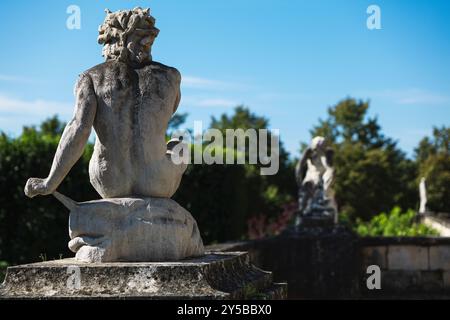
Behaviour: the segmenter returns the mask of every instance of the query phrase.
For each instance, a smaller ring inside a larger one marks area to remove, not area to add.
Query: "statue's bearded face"
[[[151,47],[153,44],[155,38],[152,36],[144,36],[144,37],[134,34],[133,34],[128,37],[127,42],[128,55],[128,59],[135,62],[142,63],[151,60]]]
[[[153,45],[155,38],[156,37],[150,36],[146,36],[148,37],[143,37],[140,42],[144,49],[144,50],[149,51],[150,51],[152,45]]]

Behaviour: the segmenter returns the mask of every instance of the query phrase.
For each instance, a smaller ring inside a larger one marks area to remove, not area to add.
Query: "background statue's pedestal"
[[[226,253],[209,253],[202,257],[174,262],[128,263],[83,263],[73,259],[66,259],[9,267],[4,283],[0,287],[0,299],[253,299],[281,299],[286,298],[287,291],[286,284],[273,284],[272,279],[272,273],[259,269],[251,264],[246,252],[228,252]]]
[[[359,256],[358,237],[353,231],[342,225],[334,223],[333,218],[325,217],[304,217],[300,225],[287,229],[274,240],[272,258],[288,262],[272,270],[275,274],[288,274],[287,282],[294,284],[289,297],[296,298],[330,298],[337,299],[354,297],[357,293],[359,284]],[[273,251],[277,245],[284,248],[282,252],[277,253]],[[265,267],[271,266],[267,263],[261,265]]]
[[[244,251],[249,252],[252,263],[265,270],[271,270],[275,282],[287,281],[289,287],[288,299],[352,299],[360,297],[361,263],[361,242],[357,235],[345,226],[332,224],[334,225],[307,227],[303,225],[289,228],[277,236],[247,241],[212,245],[207,247],[208,250],[226,252]]]
[[[298,222],[296,227],[294,228],[298,231],[303,230],[307,230],[317,228],[324,228],[328,229],[332,228],[336,225],[334,217],[324,216],[304,216],[298,218]]]

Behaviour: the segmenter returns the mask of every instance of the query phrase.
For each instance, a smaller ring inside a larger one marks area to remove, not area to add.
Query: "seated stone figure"
[[[299,204],[298,215],[296,223],[298,225],[307,220],[312,221],[312,220],[335,223],[337,219],[337,206],[335,200],[333,188],[334,176],[334,170],[332,165],[333,155],[333,150],[326,147],[326,139],[320,136],[312,138],[311,144],[304,152],[302,157],[296,167],[296,178],[299,190],[299,196],[298,200]]]
[[[187,164],[173,164],[164,138],[168,122],[180,103],[180,73],[174,68],[152,61],[150,49],[159,31],[154,25],[156,20],[149,15],[149,9],[136,8],[115,12],[107,11],[106,19],[99,29],[99,43],[104,45],[102,52],[107,61],[82,73],[75,86],[76,104],[73,118],[66,126],[57,149],[49,175],[46,179],[30,178],[25,187],[26,196],[55,194],[70,210],[69,227],[71,240],[69,246],[78,259],[91,262],[108,261],[169,261],[203,254],[204,249],[195,221],[191,215],[170,198],[176,192]],[[89,166],[90,182],[104,200],[76,203],[57,193],[56,189],[82,154],[93,126],[96,133],[95,147]]]

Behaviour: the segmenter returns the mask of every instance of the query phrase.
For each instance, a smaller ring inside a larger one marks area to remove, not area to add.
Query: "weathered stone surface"
[[[450,270],[450,246],[445,246],[441,245],[443,246],[434,246],[429,248],[430,268],[432,270]]]
[[[425,295],[429,292],[440,292],[443,288],[443,284],[442,273],[438,271],[414,271],[400,270],[386,271],[386,270],[382,272],[382,290],[386,292],[396,293],[403,292],[406,294],[421,292]],[[381,295],[383,292],[379,292]]]
[[[378,266],[382,269],[386,269],[387,267],[387,247],[385,246],[376,246],[372,247],[363,247],[362,250],[363,265],[362,267],[364,271],[368,268],[366,267],[372,265],[376,265]]]
[[[428,270],[428,247],[411,245],[409,246],[400,246],[394,245],[388,247],[388,270]]]
[[[439,271],[431,271],[427,270],[429,271],[421,271],[420,274],[419,290],[423,290],[425,292],[434,292],[439,291],[443,289],[444,282],[443,281],[443,273]]]
[[[450,290],[450,270],[448,271],[444,271],[443,274],[443,286],[446,290]]]
[[[198,256],[204,254],[204,248],[196,222],[189,212],[172,200],[165,198],[117,198],[115,199],[104,199],[80,203],[76,203],[70,214],[69,223],[69,231],[70,237],[69,248],[76,253],[76,258],[82,261],[89,262],[130,261],[174,261],[193,256]]]
[[[251,264],[246,253],[238,252],[210,253],[202,257],[175,262],[155,263],[83,263],[74,259],[67,259],[17,266],[8,268],[6,279],[0,290],[0,298],[27,299],[145,299],[215,299],[258,298],[264,299],[285,298],[286,294],[286,284],[272,284],[272,274],[257,268]]]

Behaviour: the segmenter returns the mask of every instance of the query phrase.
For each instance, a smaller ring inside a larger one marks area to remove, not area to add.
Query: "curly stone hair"
[[[119,60],[125,62],[134,62],[141,63],[151,59],[150,50],[151,46],[159,31],[155,26],[155,19],[150,14],[150,8],[144,9],[138,7],[131,10],[121,10],[113,12],[107,9],[105,11],[107,15],[102,25],[99,26],[99,32],[98,43],[104,45],[103,50],[103,56],[108,60]]]

